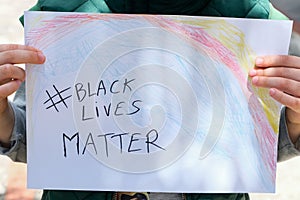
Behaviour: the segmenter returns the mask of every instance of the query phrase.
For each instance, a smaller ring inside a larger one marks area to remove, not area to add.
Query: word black
[[[126,78],[123,83],[119,83],[121,82],[119,80],[115,80],[110,84],[105,84],[103,80],[100,80],[97,87],[93,89],[91,88],[91,84],[88,82],[86,85],[86,86],[82,83],[76,83],[75,85],[75,89],[78,101],[81,102],[86,98],[89,97],[102,95],[106,95],[108,91],[112,94],[125,93],[128,89],[130,93],[132,91],[132,87],[131,89],[130,84],[136,79],[127,80]]]

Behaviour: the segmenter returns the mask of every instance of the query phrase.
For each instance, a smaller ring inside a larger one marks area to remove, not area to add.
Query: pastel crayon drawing
[[[121,191],[192,192],[275,192],[278,123],[281,106],[269,97],[267,90],[252,87],[247,73],[254,65],[254,57],[268,53],[286,54],[289,40],[283,41],[287,44],[278,48],[273,41],[285,34],[288,39],[290,22],[269,22],[265,20],[180,16],[64,13],[29,12],[25,14],[25,32],[26,44],[34,46],[42,50],[47,57],[46,64],[40,65],[26,65],[28,137],[28,186],[35,188],[68,189],[76,188],[82,190]],[[270,37],[270,33],[280,32],[281,36],[274,34]],[[260,41],[265,41],[267,45],[262,45]],[[134,196],[124,196],[125,200]],[[58,181],[57,176],[65,178]]]

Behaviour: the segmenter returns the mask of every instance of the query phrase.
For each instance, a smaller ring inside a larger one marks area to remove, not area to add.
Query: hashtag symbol
[[[49,98],[48,100],[43,103],[46,104],[49,102],[51,102],[51,105],[47,107],[46,108],[46,109],[50,109],[50,108],[54,107],[57,112],[59,112],[57,105],[62,103],[63,104],[64,104],[67,109],[68,107],[66,102],[64,101],[72,96],[73,95],[71,95],[64,97],[61,95],[65,92],[71,88],[72,87],[69,87],[60,91],[54,86],[56,85],[53,85],[54,91],[55,89],[55,93],[54,95],[50,95],[50,94],[47,89],[46,92]]]

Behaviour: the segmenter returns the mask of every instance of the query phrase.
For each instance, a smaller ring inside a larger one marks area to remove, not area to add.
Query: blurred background
[[[36,3],[36,0],[0,0],[0,44],[9,43],[13,43],[24,44],[23,28],[18,19],[22,14]],[[295,158],[278,164],[276,186],[276,194],[250,194],[252,200],[300,200],[300,158]],[[6,188],[15,189],[15,191],[20,191],[20,188],[26,188],[26,164],[20,163],[15,163],[11,161],[6,157],[0,156],[0,200],[5,200],[4,195]],[[283,11],[289,17],[296,20],[300,20],[300,0],[274,0],[273,2],[274,6]],[[26,199],[39,199],[42,191],[31,190],[22,191],[24,196],[15,199],[17,200]],[[299,51],[300,37],[294,35],[295,46],[294,50],[296,55]],[[300,30],[299,26],[297,26],[298,22],[296,21],[295,30]]]

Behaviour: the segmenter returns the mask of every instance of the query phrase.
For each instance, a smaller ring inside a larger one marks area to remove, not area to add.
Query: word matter
[[[159,134],[157,130],[153,129],[146,133],[145,137],[142,136],[142,133],[116,133],[96,134],[89,133],[86,138],[80,138],[83,136],[78,132],[77,132],[71,136],[69,136],[65,133],[62,134],[62,141],[64,154],[64,158],[68,156],[68,152],[72,151],[76,151],[77,156],[81,154],[84,155],[87,150],[91,153],[96,155],[99,153],[105,153],[108,158],[110,155],[109,148],[115,147],[119,149],[121,154],[125,151],[125,152],[130,153],[137,152],[144,153],[148,154],[152,152],[151,149],[155,149],[166,150],[158,144],[159,140]],[[83,144],[85,146],[79,146]]]

